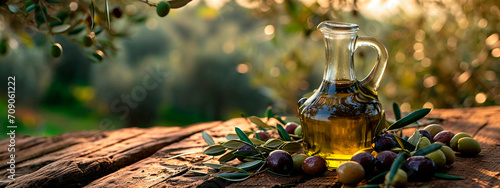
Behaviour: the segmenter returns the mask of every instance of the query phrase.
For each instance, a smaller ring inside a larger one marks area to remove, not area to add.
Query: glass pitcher
[[[326,47],[326,64],[322,83],[316,91],[306,100],[299,100],[299,113],[303,131],[304,149],[307,155],[320,156],[326,160],[329,168],[335,168],[340,164],[349,160],[355,152],[363,148],[370,147],[375,129],[382,117],[383,111],[376,92],[387,64],[387,51],[384,45],[376,39],[371,37],[361,37],[357,35],[358,25],[331,21],[324,21],[318,25],[318,29],[323,33]],[[363,80],[358,81],[355,76],[353,62],[353,53],[359,46],[369,46],[377,50],[378,56],[377,61],[369,74]]]

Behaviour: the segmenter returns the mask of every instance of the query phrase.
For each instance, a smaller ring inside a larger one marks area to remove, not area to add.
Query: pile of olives
[[[326,160],[320,157],[316,156],[308,156],[304,154],[296,154],[292,156],[287,152],[282,150],[276,150],[271,152],[267,158],[267,164],[270,170],[275,173],[282,174],[289,174],[293,172],[297,173],[302,172],[307,175],[316,176],[323,174],[327,169],[327,165]],[[286,132],[290,134],[294,134],[298,136],[302,136],[302,130],[301,126],[294,122],[287,123],[285,128]],[[270,138],[268,134],[264,131],[256,131],[259,137],[264,141]]]
[[[267,164],[270,170],[275,173],[282,174],[290,174],[293,172],[302,172],[308,175],[316,176],[324,173],[327,169],[326,162],[323,158],[316,156],[312,156],[308,157],[307,155],[303,154],[297,154],[292,157],[288,152],[281,150],[276,150],[271,152],[267,158]]]
[[[477,155],[481,150],[479,143],[468,134],[463,132],[456,134],[449,131],[445,131],[441,125],[437,124],[432,124],[427,126],[410,137],[406,137],[405,141],[415,140],[413,136],[419,136],[417,144],[415,144],[415,151],[407,152],[406,159],[403,163],[401,169],[398,170],[391,182],[389,182],[389,173],[387,173],[385,183],[394,187],[405,187],[408,179],[419,181],[431,179],[436,171],[448,165],[451,165],[455,160],[455,150],[462,155]],[[374,138],[371,150],[362,150],[354,154],[349,162],[342,163],[337,169],[338,178],[339,182],[346,184],[357,184],[365,178],[388,171],[398,155],[396,152],[403,152],[399,146],[393,134],[386,132]],[[433,143],[442,143],[441,148],[434,151],[423,156],[414,156],[416,151]]]

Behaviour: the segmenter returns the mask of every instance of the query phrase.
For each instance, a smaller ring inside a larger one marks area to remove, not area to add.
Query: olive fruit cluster
[[[307,175],[315,176],[323,174],[327,170],[327,166],[326,162],[323,158],[316,156],[312,156],[308,157],[304,154],[297,154],[292,157],[288,152],[281,150],[276,150],[271,152],[267,158],[267,165],[271,171],[280,174],[289,174],[293,171],[298,172],[302,171]]]
[[[293,134],[301,137],[302,135],[302,127],[296,123],[294,122],[289,122],[288,124],[287,122],[285,129],[289,134]]]
[[[469,134],[462,132],[455,134],[449,131],[444,131],[440,125],[436,124],[425,126],[424,130],[428,130],[431,134],[431,136],[434,135],[433,138],[435,142],[440,142],[450,147],[444,147],[452,149],[445,149],[451,151],[447,152],[457,151],[463,155],[472,156],[476,155],[481,152],[481,147],[478,141],[471,137]],[[443,151],[445,154],[446,156],[446,152]]]

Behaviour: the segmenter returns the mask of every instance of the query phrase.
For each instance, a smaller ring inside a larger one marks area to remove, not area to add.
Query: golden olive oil
[[[342,163],[349,160],[355,152],[363,148],[370,147],[375,129],[381,118],[382,114],[382,110],[376,94],[368,89],[363,87],[356,81],[353,82],[349,81],[344,82],[340,81],[332,82],[324,80],[320,88],[299,107],[300,117],[302,124],[303,135],[304,141],[303,145],[306,154],[310,156],[320,156],[326,160],[329,168],[335,168]]]

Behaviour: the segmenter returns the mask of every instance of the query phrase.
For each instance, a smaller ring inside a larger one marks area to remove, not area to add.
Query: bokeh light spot
[[[489,46],[491,46],[496,43],[499,39],[499,34],[497,33],[495,33],[491,35],[486,39],[486,44]]]
[[[476,102],[480,104],[484,103],[485,102],[487,98],[485,94],[483,93],[478,93],[475,97]]]
[[[435,106],[430,102],[426,102],[423,106],[423,108],[432,108]]]
[[[429,67],[432,63],[431,59],[429,58],[426,58],[422,59],[421,63],[423,67]]]
[[[70,3],[69,6],[70,10],[72,11],[76,11],[78,8],[78,3],[74,1]]]
[[[275,29],[273,25],[267,25],[264,29],[264,33],[267,35],[273,35],[275,31]]]
[[[487,24],[488,26],[488,21],[484,18],[480,19],[478,22],[478,26],[481,28],[486,28]]]
[[[237,72],[242,74],[247,73],[249,69],[248,65],[241,63],[243,64],[239,64],[236,68]]]
[[[270,70],[270,75],[273,77],[278,77],[280,74],[280,69],[277,67],[272,67]]]
[[[496,48],[491,51],[492,56],[497,58],[500,57],[500,48]]]
[[[403,103],[400,107],[401,111],[404,112],[410,112],[411,110],[411,105],[407,102]]]
[[[435,86],[437,83],[437,77],[433,76],[428,76],[430,77],[425,78],[423,83],[424,87],[429,88]]]

